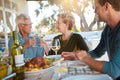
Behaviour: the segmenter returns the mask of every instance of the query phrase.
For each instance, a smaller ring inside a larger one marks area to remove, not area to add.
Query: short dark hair
[[[113,8],[117,11],[120,11],[120,0],[98,0],[101,6],[102,6],[107,2],[111,4]]]

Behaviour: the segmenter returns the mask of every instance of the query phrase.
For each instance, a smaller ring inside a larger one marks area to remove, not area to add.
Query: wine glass
[[[31,32],[28,37],[31,39],[35,40],[36,42],[36,33],[35,32]],[[32,46],[32,47],[36,47],[36,44],[35,44],[33,45]]]
[[[55,51],[56,56],[57,54],[57,52],[60,48],[60,40],[58,39],[54,39],[52,42],[52,50]]]

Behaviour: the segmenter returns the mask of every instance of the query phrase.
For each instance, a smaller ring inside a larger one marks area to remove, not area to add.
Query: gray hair
[[[15,20],[17,26],[19,23],[24,23],[24,19],[29,19],[31,18],[27,15],[25,14],[21,14],[17,16]]]

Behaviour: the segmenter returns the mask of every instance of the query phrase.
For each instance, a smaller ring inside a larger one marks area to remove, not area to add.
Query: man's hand
[[[36,40],[34,39],[28,39],[26,43],[25,43],[27,47],[34,46],[36,46]]]
[[[23,49],[22,52],[24,52],[27,47],[34,46],[36,45],[36,40],[34,39],[29,39],[26,41],[27,42],[22,45]]]
[[[104,61],[99,61],[92,58],[89,53],[83,50],[79,51],[75,51],[77,52],[75,53],[78,59],[83,62],[85,63],[94,69],[100,72],[102,72],[103,67],[104,65]]]
[[[85,59],[90,58],[92,57],[89,55],[90,54],[83,50],[77,50],[79,51],[75,51],[77,52],[75,53],[77,57],[79,60],[84,62]]]

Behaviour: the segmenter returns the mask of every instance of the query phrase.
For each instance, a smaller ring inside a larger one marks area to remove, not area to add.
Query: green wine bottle
[[[22,47],[19,42],[18,39],[17,32],[15,31],[13,31],[13,43],[11,49],[12,63],[12,69],[15,74],[16,72],[16,75],[13,80],[24,80],[24,57],[22,53]]]

